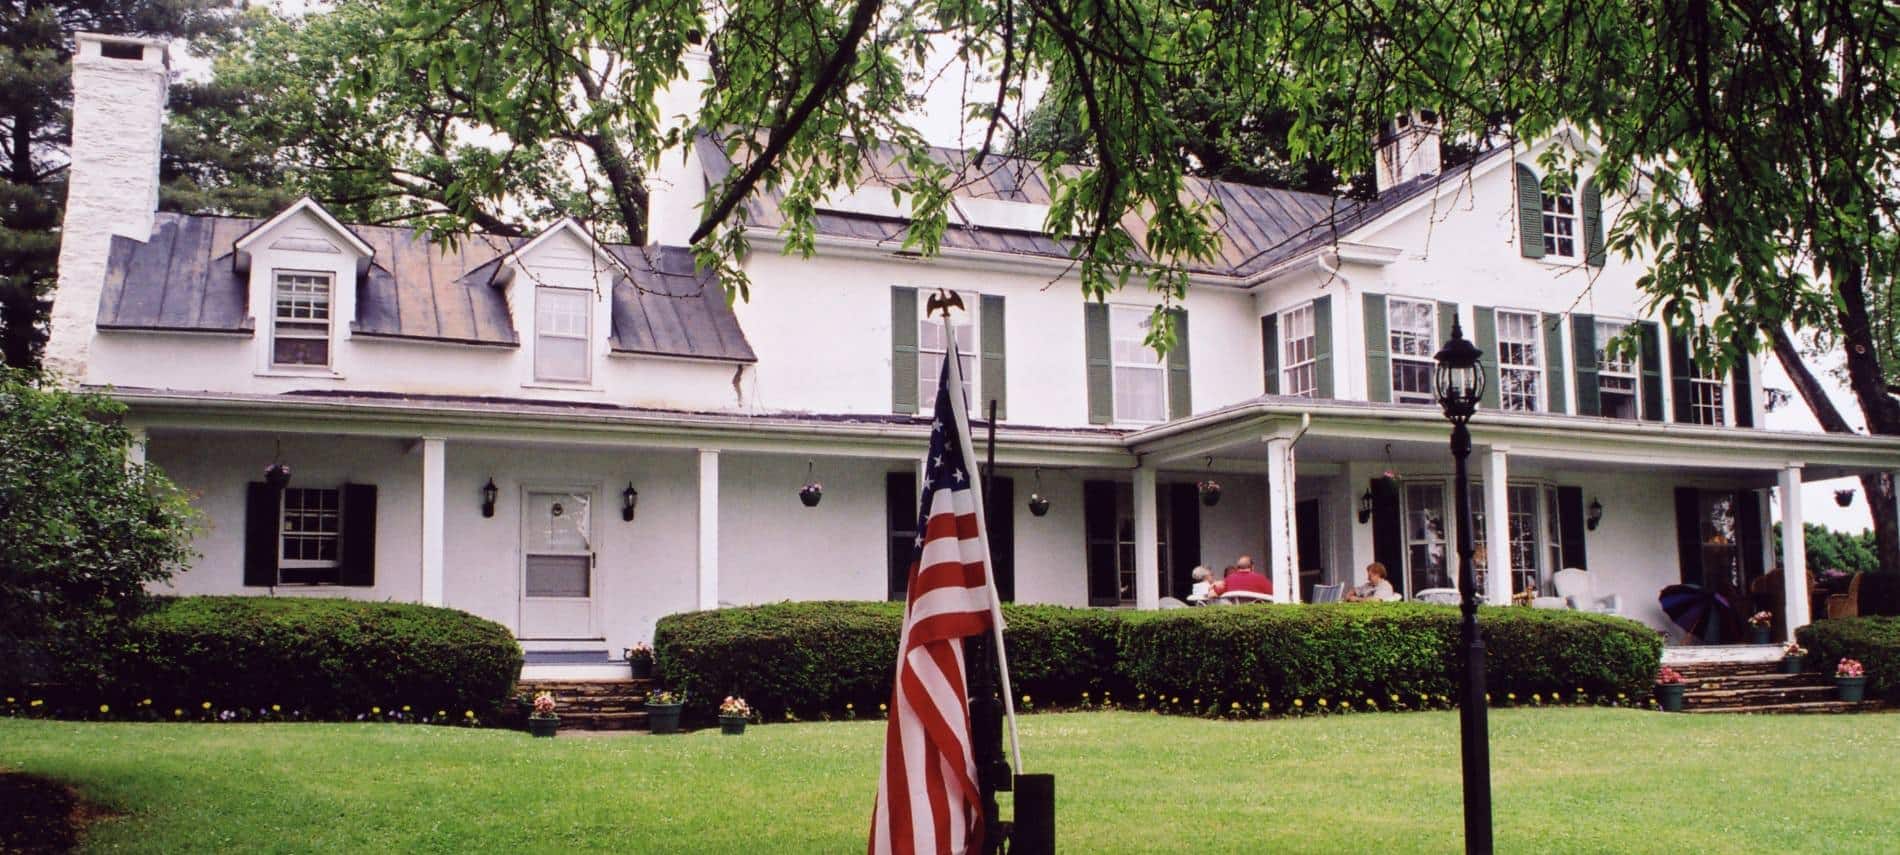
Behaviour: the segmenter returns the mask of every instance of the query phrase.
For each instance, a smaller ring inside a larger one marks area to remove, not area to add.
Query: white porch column
[[[1507,447],[1493,446],[1486,451],[1474,453],[1479,457],[1483,480],[1482,488],[1485,513],[1486,577],[1483,594],[1485,602],[1495,605],[1509,605],[1513,591],[1511,557],[1509,546]]]
[[[697,603],[699,609],[710,610],[719,608],[719,450],[701,448],[699,455],[698,560],[698,584]]]
[[[1298,602],[1299,560],[1295,528],[1293,452],[1292,441],[1287,438],[1268,439],[1267,516],[1268,573],[1276,596],[1281,602]]]
[[[445,440],[440,437],[424,437],[421,442],[422,459],[421,600],[425,605],[445,605],[444,551],[445,543]]]
[[[1159,608],[1158,515],[1156,470],[1149,464],[1144,463],[1133,471],[1133,508],[1135,535],[1135,607],[1140,610],[1155,610]]]
[[[1791,463],[1779,473],[1778,488],[1781,503],[1783,579],[1787,640],[1793,640],[1794,630],[1811,622],[1805,559],[1805,538],[1802,499],[1801,464]]]

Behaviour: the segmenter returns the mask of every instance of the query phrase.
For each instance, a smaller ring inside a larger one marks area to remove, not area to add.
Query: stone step
[[[1883,712],[1885,707],[1878,701],[1865,701],[1854,703],[1834,700],[1794,703],[1781,703],[1750,706],[1685,708],[1685,712],[1704,714],[1723,713],[1746,714],[1817,714]]]
[[[613,696],[631,694],[643,695],[650,690],[653,681],[649,679],[634,680],[629,679],[610,681],[522,681],[517,684],[517,691],[527,692],[531,694],[546,690],[558,696]]]
[[[1715,707],[1756,706],[1824,701],[1835,699],[1837,689],[1830,685],[1798,685],[1766,688],[1762,687],[1685,692],[1685,707]]]
[[[571,713],[562,714],[559,729],[569,730],[643,730],[647,728],[647,712],[643,711]]]

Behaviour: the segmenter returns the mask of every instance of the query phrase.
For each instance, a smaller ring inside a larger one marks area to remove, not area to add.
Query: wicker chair
[[[1826,601],[1827,618],[1859,617],[1859,589],[1863,573],[1856,573],[1851,577],[1846,593],[1830,595]]]

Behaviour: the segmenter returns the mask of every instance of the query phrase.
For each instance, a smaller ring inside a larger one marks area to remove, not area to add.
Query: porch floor
[[[1713,663],[1757,663],[1778,662],[1782,657],[1782,647],[1779,643],[1760,644],[1666,646],[1661,657],[1661,665],[1675,667],[1689,665]]]

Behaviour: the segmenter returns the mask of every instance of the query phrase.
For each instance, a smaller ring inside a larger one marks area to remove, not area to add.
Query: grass
[[[62,780],[120,815],[91,829],[89,848],[143,851],[414,851],[861,852],[882,738],[881,721],[758,726],[739,739],[704,731],[677,737],[531,739],[513,732],[370,724],[107,724],[0,719],[0,766]],[[1022,719],[1029,770],[1056,773],[1060,848],[1067,852],[1452,851],[1462,847],[1457,714],[1435,712],[1230,723],[1130,713],[1043,714]],[[1673,716],[1626,709],[1493,710],[1491,720],[1497,842],[1499,851],[1603,852],[1889,851],[1900,834],[1891,773],[1900,759],[1900,720],[1883,716],[1803,717]]]

